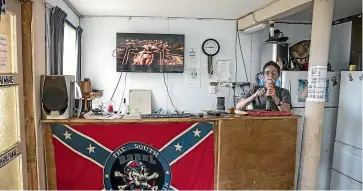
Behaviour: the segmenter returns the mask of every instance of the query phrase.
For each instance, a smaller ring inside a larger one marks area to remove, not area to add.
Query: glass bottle
[[[266,111],[272,111],[273,99],[271,96],[267,96],[266,101]],[[275,88],[275,86],[276,85],[272,84],[272,87]],[[267,92],[267,89],[266,90]]]
[[[266,111],[272,111],[272,102],[273,100],[271,96],[267,96],[266,103]]]

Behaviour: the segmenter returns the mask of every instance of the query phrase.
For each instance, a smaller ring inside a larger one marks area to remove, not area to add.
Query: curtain
[[[6,3],[5,0],[0,0],[0,15],[5,14],[6,7]]]
[[[77,27],[76,29],[77,37],[77,73],[76,78],[78,79],[76,79],[79,84],[81,81],[81,43],[82,45],[81,41],[81,38],[83,30],[81,27]]]
[[[51,41],[52,37],[51,36],[51,31],[50,22],[53,8],[46,4],[46,72],[47,70],[46,74],[49,75],[51,74],[51,61],[50,57]]]
[[[62,75],[63,73],[63,58],[64,30],[64,25],[66,20],[67,14],[62,10],[58,7],[54,7],[51,14],[50,21],[50,40],[49,38],[50,44],[49,58],[50,60],[50,71],[51,75]]]

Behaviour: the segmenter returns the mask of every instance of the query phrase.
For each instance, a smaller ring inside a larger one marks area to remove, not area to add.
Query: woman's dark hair
[[[266,63],[263,68],[263,73],[264,73],[266,68],[269,66],[273,66],[277,69],[278,75],[279,77],[280,75],[280,66],[276,63],[274,61],[270,61]]]

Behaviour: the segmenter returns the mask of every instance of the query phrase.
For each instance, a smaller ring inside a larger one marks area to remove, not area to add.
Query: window
[[[77,78],[77,41],[76,36],[77,38],[76,28],[71,24],[67,21],[64,25],[64,38],[63,67],[63,75],[74,75],[76,80]]]

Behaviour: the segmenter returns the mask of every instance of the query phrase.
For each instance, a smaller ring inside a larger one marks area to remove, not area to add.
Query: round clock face
[[[218,53],[220,49],[220,45],[219,44],[216,40],[212,39],[206,39],[208,40],[204,41],[202,46],[203,50],[204,53],[209,56],[213,56],[217,54]]]

